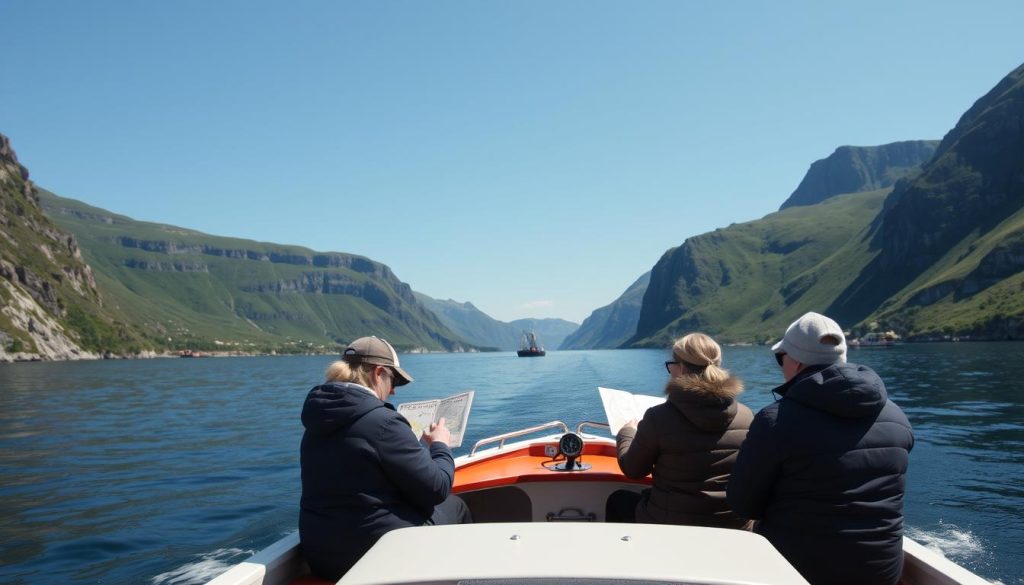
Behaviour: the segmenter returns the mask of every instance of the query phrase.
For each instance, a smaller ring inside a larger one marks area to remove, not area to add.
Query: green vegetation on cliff
[[[0,134],[0,308],[0,358],[8,359],[19,356],[49,359],[69,359],[107,353],[136,353],[154,346],[153,340],[146,340],[114,311],[105,310],[88,264],[81,257],[76,239],[53,224],[40,209],[37,189],[28,177],[28,171],[20,165],[7,137]]]
[[[680,333],[701,329],[726,341],[763,341],[778,337],[790,321],[809,310],[825,312],[856,334],[873,328],[892,329],[909,339],[949,338],[1024,339],[1024,123],[1024,65],[1009,74],[965,114],[919,171],[907,165],[915,156],[923,160],[934,143],[900,143],[899,152],[880,156],[876,148],[869,157],[850,152],[832,156],[828,165],[811,165],[816,178],[802,182],[801,201],[789,200],[782,211],[758,220],[697,236],[665,254],[653,269],[635,335],[627,345],[663,346]],[[840,183],[866,189],[899,176],[890,190],[834,196],[829,189]]]
[[[644,300],[636,333],[627,345],[646,347],[662,347],[686,331],[704,331],[726,342],[766,341],[776,336],[793,320],[811,308],[827,306],[856,276],[860,268],[872,259],[865,237],[889,190],[835,196],[818,205],[792,207],[755,221],[739,224],[687,239],[682,246],[668,251],[654,267]]]
[[[305,248],[214,236],[173,226],[141,222],[43,191],[40,197],[45,210],[59,225],[76,234],[107,303],[128,321],[141,326],[149,335],[163,340],[169,347],[247,351],[332,351],[353,338],[373,334],[388,338],[398,349],[463,350],[466,344],[416,301],[409,286],[398,279],[387,266],[361,256],[338,253],[319,253]]]

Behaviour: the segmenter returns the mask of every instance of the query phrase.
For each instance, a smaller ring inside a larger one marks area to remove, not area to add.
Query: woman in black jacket
[[[310,390],[301,412],[304,429],[300,455],[302,486],[299,525],[302,553],[316,576],[334,581],[340,578],[384,533],[397,528],[433,524],[449,524],[470,521],[469,512],[462,500],[450,494],[454,478],[454,460],[448,445],[451,436],[442,419],[423,433],[422,439],[429,446],[425,450],[407,422],[386,399],[399,387],[413,380],[400,366],[396,352],[386,340],[368,336],[352,342],[339,360],[329,367],[326,382]]]

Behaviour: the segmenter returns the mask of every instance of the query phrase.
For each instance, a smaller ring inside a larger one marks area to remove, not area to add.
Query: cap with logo
[[[813,312],[808,312],[789,326],[782,340],[771,347],[774,354],[784,353],[790,355],[792,359],[806,365],[842,364],[846,362],[846,353],[847,347],[843,331],[835,321],[823,315]],[[839,343],[829,343],[835,341]]]
[[[392,369],[395,373],[394,386],[401,386],[412,382],[413,378],[400,367],[398,355],[391,344],[385,340],[374,336],[358,338],[351,342],[343,352],[341,356],[344,361],[351,364],[368,364],[384,366]]]

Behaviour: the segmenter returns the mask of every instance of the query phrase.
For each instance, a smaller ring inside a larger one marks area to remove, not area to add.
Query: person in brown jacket
[[[613,493],[607,503],[606,520],[610,522],[634,522],[738,528],[745,528],[747,523],[733,514],[726,501],[726,488],[730,473],[753,418],[751,410],[736,399],[743,389],[742,382],[721,367],[721,348],[713,339],[702,333],[691,333],[676,341],[673,347],[672,360],[665,362],[670,378],[666,386],[666,402],[648,409],[640,421],[627,423],[617,434],[618,462],[622,471],[628,478],[639,479],[653,472],[653,486],[639,493],[622,489]]]

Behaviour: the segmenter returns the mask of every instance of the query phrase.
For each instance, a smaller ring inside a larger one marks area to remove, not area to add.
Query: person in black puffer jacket
[[[429,449],[424,449],[406,420],[386,400],[396,388],[413,380],[400,366],[396,352],[386,340],[366,336],[352,342],[339,360],[328,369],[327,382],[310,390],[302,409],[302,422],[306,429],[301,442],[300,458],[302,487],[299,523],[301,550],[316,577],[337,581],[385,533],[396,528],[434,524],[452,524],[472,521],[464,501],[450,494],[454,479],[454,460],[448,445],[451,436],[442,419],[422,434]]]
[[[758,412],[739,453],[727,489],[727,501],[737,515],[758,520],[755,531],[766,537],[811,584],[893,585],[899,580],[902,567],[903,502],[909,457],[914,441],[911,425],[900,408],[888,398],[885,386],[876,373],[865,366],[846,363],[846,345],[842,330],[832,319],[810,312],[792,324],[781,341],[772,347],[786,382],[774,390],[782,398]]]

